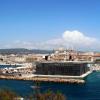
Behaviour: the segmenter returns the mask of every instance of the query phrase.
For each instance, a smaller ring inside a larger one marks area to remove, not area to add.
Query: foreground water
[[[38,89],[42,92],[43,92],[49,89],[55,92],[58,91],[59,91],[64,94],[67,98],[69,100],[100,100],[100,72],[95,72],[93,73],[86,78],[86,83],[84,84],[73,84],[57,83],[40,83],[40,88]],[[35,82],[31,81],[26,81],[10,80],[0,80],[0,89],[2,88],[6,88],[10,89],[14,91],[18,94],[22,96],[26,96],[32,94],[36,92],[36,88],[33,87],[37,84]]]

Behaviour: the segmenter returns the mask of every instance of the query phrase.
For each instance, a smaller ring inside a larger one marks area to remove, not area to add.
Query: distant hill
[[[31,53],[39,54],[37,53],[41,54],[45,54],[52,53],[54,51],[52,50],[44,50],[32,49],[32,50],[21,48],[15,48],[11,49],[0,49],[0,54],[33,54]]]

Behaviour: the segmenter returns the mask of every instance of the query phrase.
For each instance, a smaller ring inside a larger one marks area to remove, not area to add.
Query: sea
[[[86,82],[85,84],[76,84],[60,83],[44,82],[38,83],[39,89],[39,91],[44,92],[48,90],[50,90],[54,92],[57,92],[58,91],[62,93],[67,99],[68,100],[100,100],[100,72],[94,72],[92,73],[85,78]],[[11,90],[15,92],[19,95],[23,97],[25,96],[29,96],[30,94],[34,94],[36,92],[36,88],[35,88],[37,84],[36,82],[30,81],[14,80],[10,80],[0,79],[0,89],[2,89],[6,88]]]

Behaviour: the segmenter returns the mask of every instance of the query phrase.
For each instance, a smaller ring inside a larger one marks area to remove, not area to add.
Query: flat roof
[[[94,62],[88,61],[43,61],[41,62],[36,62],[39,63],[68,63],[79,64],[88,63],[86,64],[90,63],[89,64]]]

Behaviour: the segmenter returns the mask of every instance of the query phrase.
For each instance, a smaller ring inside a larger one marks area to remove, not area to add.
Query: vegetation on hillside
[[[57,91],[55,94],[53,91],[49,90],[47,91],[43,92],[45,93],[40,93],[39,91],[35,94],[33,94],[25,98],[24,96],[25,99],[23,100],[66,100],[66,97],[61,93]],[[20,97],[14,92],[8,89],[3,89],[1,90],[0,91],[0,100],[20,100]]]
[[[14,92],[8,89],[1,89],[0,92],[0,100],[16,100],[16,98],[20,97]],[[17,98],[17,100],[18,100],[18,99]]]

